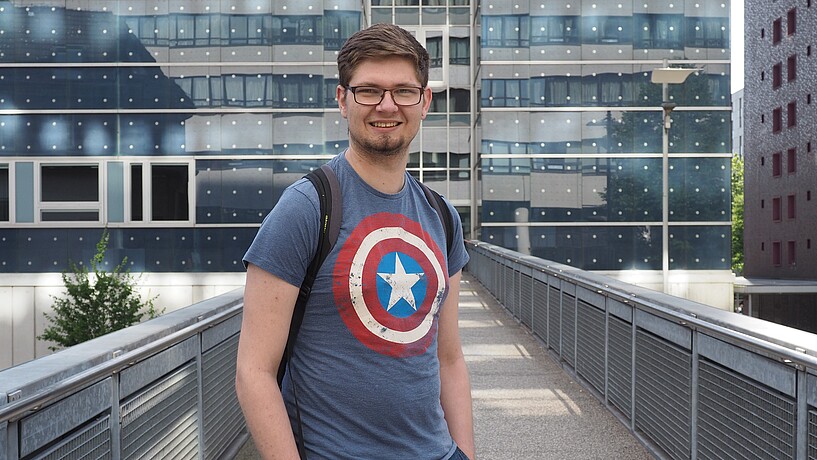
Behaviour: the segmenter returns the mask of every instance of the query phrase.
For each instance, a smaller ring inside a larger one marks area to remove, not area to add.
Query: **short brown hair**
[[[426,49],[406,30],[396,25],[379,23],[357,32],[350,37],[344,44],[338,55],[339,84],[344,87],[348,86],[354,71],[363,60],[393,57],[401,57],[406,58],[415,63],[417,76],[423,87],[428,84],[429,64],[429,55]]]

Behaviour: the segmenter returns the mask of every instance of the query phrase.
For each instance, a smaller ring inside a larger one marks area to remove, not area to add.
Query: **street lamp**
[[[671,126],[671,119],[670,115],[676,104],[669,101],[669,84],[682,84],[689,75],[700,70],[699,68],[673,68],[668,66],[668,61],[664,58],[663,67],[652,69],[651,82],[662,85],[663,132],[662,145],[662,265],[663,292],[669,293],[669,201],[668,197],[669,189],[668,183],[669,159],[669,130]]]

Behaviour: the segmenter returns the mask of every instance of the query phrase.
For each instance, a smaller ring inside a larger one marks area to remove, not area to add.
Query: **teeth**
[[[375,122],[371,124],[376,127],[385,128],[394,127],[398,125],[398,123],[396,122],[390,122],[388,123],[384,122]]]

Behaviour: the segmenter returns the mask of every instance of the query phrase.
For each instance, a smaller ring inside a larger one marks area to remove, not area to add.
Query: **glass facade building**
[[[650,71],[664,62],[703,68],[681,85],[670,85],[670,99],[676,104],[669,142],[670,270],[730,270],[730,175],[729,4],[715,0],[565,1],[446,0],[66,0],[0,1],[0,274],[64,271],[69,260],[90,260],[102,226],[111,230],[111,260],[127,256],[132,270],[150,272],[243,272],[240,260],[257,227],[284,188],[347,146],[346,126],[335,101],[336,54],[347,37],[370,23],[394,22],[412,31],[431,53],[432,109],[411,149],[408,169],[423,181],[450,198],[462,215],[467,236],[591,271],[662,270],[662,99],[660,86],[650,83]]]

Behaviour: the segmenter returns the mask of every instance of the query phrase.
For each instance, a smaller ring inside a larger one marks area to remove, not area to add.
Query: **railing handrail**
[[[668,294],[643,288],[599,274],[579,270],[575,268],[532,256],[526,256],[508,249],[484,242],[470,240],[465,243],[477,247],[519,264],[552,276],[567,279],[571,282],[594,292],[601,293],[672,321],[689,328],[703,330],[717,336],[729,338],[750,348],[755,351],[771,356],[785,364],[817,370],[817,335],[804,331],[756,318],[739,315]],[[792,336],[811,339],[796,343],[788,339]],[[662,298],[671,299],[673,307],[668,307],[669,302],[661,302]],[[583,273],[578,277],[577,272]]]
[[[239,302],[225,310],[206,317],[199,317],[197,322],[117,356],[115,351],[114,356],[110,359],[75,374],[67,378],[59,380],[55,383],[47,385],[32,394],[10,402],[4,406],[0,406],[0,422],[12,422],[24,417],[30,413],[39,410],[43,406],[58,400],[90,384],[110,375],[115,374],[171,346],[197,334],[213,326],[241,313],[243,309],[243,295]]]

